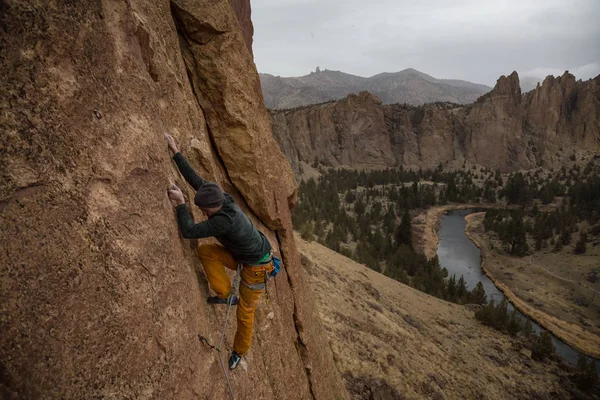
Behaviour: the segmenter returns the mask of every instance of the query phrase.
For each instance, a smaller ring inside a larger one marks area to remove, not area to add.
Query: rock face
[[[557,78],[550,76],[534,90],[522,95],[517,72],[500,77],[494,89],[472,104],[464,106],[437,103],[416,107],[399,104],[382,105],[367,93],[334,102],[284,111],[271,111],[274,137],[298,173],[300,160],[311,164],[316,159],[328,166],[371,164],[380,166],[403,165],[432,168],[441,163],[466,161],[488,167],[508,171],[523,168],[563,166],[575,153],[578,158],[591,156],[600,150],[600,76],[585,82],[578,81],[568,72]],[[354,141],[340,141],[338,147],[331,149],[335,138],[352,137]],[[323,125],[336,127],[335,135],[329,130],[324,134]],[[369,110],[368,127],[361,120],[366,114],[365,110]],[[329,146],[321,146],[324,136],[328,140]],[[342,109],[346,112],[332,112]]]
[[[312,107],[287,113],[272,113],[272,119],[273,129],[283,151],[292,161],[292,165],[298,165],[298,160],[312,160],[317,159],[327,165],[395,165],[395,160],[391,146],[390,137],[386,134],[382,103],[377,97],[366,92],[362,92],[358,95],[351,95],[342,100],[317,107]]]
[[[321,70],[317,67],[316,71],[302,77],[280,77],[267,74],[260,74],[262,88],[267,107],[274,109],[286,109],[340,99],[350,94],[357,94],[362,91],[367,91],[376,95],[384,104],[397,103],[405,103],[415,105],[440,101],[464,104],[472,102],[492,88],[466,81],[438,79],[410,68],[396,73],[383,73],[367,78],[344,73],[340,71]]]
[[[249,0],[231,0],[231,5],[235,13],[241,28],[244,39],[248,49],[252,54],[252,47],[254,30],[253,25],[251,19],[251,6]]]
[[[171,132],[194,167],[207,179],[221,183],[266,235],[285,262],[285,269],[269,286],[271,302],[258,307],[253,347],[247,357],[248,365],[231,375],[236,399],[347,398],[300,266],[292,232],[289,205],[295,201],[294,175],[272,138],[269,119],[259,89],[259,79],[242,30],[244,21],[227,0],[117,1],[53,2],[40,1],[2,1],[0,19],[1,68],[4,72],[0,85],[0,243],[0,398],[124,398],[157,399],[227,398],[227,391],[216,353],[199,342],[198,333],[217,344],[226,310],[207,306],[208,286],[194,250],[197,243],[182,239],[165,189],[171,181],[189,190],[170,158],[162,132]],[[235,328],[235,317],[228,326],[225,352],[229,351]],[[251,8],[243,1],[234,1],[245,11]]]

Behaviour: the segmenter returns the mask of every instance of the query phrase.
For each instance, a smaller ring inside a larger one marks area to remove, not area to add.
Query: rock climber
[[[184,238],[193,239],[215,237],[221,244],[204,244],[199,246],[197,251],[210,286],[217,296],[208,297],[209,304],[228,304],[229,296],[232,304],[237,306],[237,328],[232,352],[228,362],[230,370],[236,369],[243,356],[247,354],[251,344],[255,311],[266,283],[266,277],[273,269],[271,246],[267,238],[255,228],[251,221],[240,209],[230,194],[224,193],[217,183],[205,181],[197,174],[181,153],[171,135],[165,133],[169,149],[173,154],[173,159],[184,178],[196,191],[194,202],[208,219],[199,223],[194,223],[182,192],[177,186],[173,185],[167,190],[169,199],[176,208],[178,224]],[[239,262],[243,265],[239,290],[239,298],[232,293],[232,285],[224,267],[236,270]]]

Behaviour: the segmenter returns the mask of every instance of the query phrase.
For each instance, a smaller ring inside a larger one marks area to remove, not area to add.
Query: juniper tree
[[[546,358],[550,358],[555,355],[555,350],[552,340],[551,335],[547,331],[543,331],[536,339],[533,345],[532,352],[532,356],[535,360],[542,361]]]
[[[522,329],[522,324],[519,316],[517,311],[514,307],[513,310],[510,316],[507,328],[508,332],[513,336],[517,335]]]
[[[587,236],[587,231],[582,231],[579,236],[579,238],[574,249],[574,253],[577,254],[582,254],[586,252],[586,246],[587,240],[588,234]]]
[[[482,282],[478,282],[476,286],[473,290],[470,295],[470,301],[475,304],[484,305],[485,305],[487,300],[485,290],[484,290]]]

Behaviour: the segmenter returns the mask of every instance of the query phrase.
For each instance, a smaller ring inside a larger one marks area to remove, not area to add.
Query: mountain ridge
[[[575,158],[589,157],[600,150],[600,76],[586,81],[578,81],[568,71],[559,77],[550,76],[532,91],[522,93],[517,72],[505,76],[501,76],[493,90],[479,97],[474,103],[465,105],[438,103],[415,106],[403,104],[384,104],[375,94],[363,92],[332,102],[289,110],[270,110],[274,136],[297,173],[301,161],[310,164],[316,161],[327,166],[371,166],[388,167],[402,165],[435,169],[440,163],[470,163],[505,171],[534,168],[539,166],[551,168],[561,166]]]
[[[269,74],[259,74],[266,107],[274,109],[291,108],[333,100],[338,100],[352,93],[356,94],[366,90],[378,96],[384,104],[395,103],[404,103],[416,105],[434,102],[443,101],[464,104],[475,101],[478,97],[492,89],[488,86],[455,79],[439,79],[412,68],[408,68],[397,72],[383,72],[367,78],[338,71],[318,68],[307,75],[296,77],[282,77]]]

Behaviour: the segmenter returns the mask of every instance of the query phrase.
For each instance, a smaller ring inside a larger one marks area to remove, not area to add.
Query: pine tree
[[[563,246],[562,241],[559,236],[555,241],[553,249],[553,252],[559,252],[562,250]]]
[[[532,352],[532,356],[535,360],[542,361],[546,358],[551,358],[555,353],[555,349],[552,343],[551,335],[547,331],[543,331],[537,338],[533,346]]]
[[[529,318],[527,318],[522,330],[525,337],[528,338],[530,337],[533,332],[533,329],[531,321]]]
[[[577,254],[582,254],[586,252],[586,246],[588,235],[587,236],[587,231],[582,231],[580,234],[579,238],[574,249],[574,253]]]
[[[487,300],[485,291],[481,282],[478,282],[475,288],[471,293],[470,300],[472,303],[481,305],[485,305]]]
[[[580,353],[577,365],[577,370],[574,378],[575,382],[579,388],[586,391],[592,389],[599,381],[599,377],[596,371],[596,365],[594,360],[590,359],[589,364],[587,361],[586,356]]]
[[[493,325],[495,307],[496,309],[494,299],[491,299],[482,309],[478,310],[475,314],[476,319],[477,319],[485,325]]]
[[[566,246],[570,244],[572,237],[571,232],[569,228],[563,226],[561,230],[560,240],[563,246]]]
[[[314,240],[313,233],[313,226],[312,222],[307,222],[302,226],[300,231],[301,237],[304,240],[308,241],[312,241]]]
[[[357,199],[354,205],[354,210],[357,215],[358,216],[363,215],[366,209],[366,206],[361,197]]]
[[[495,309],[493,315],[493,327],[498,330],[503,330],[507,328],[509,320],[508,309],[508,303],[506,298],[503,298],[502,300]]]
[[[446,298],[450,301],[455,302],[457,297],[457,285],[455,275],[452,275],[448,280],[446,287]]]
[[[509,320],[507,329],[510,335],[514,336],[518,334],[522,329],[522,326],[520,318],[516,309],[513,309],[512,313],[510,314],[510,318]]]
[[[410,216],[408,212],[409,211],[405,211],[402,218],[400,225],[396,228],[395,237],[395,243],[397,248],[401,245],[407,245],[412,248],[412,229]]]
[[[465,281],[463,275],[461,275],[458,281],[457,286],[457,297],[460,303],[464,303],[466,299],[468,292]]]

